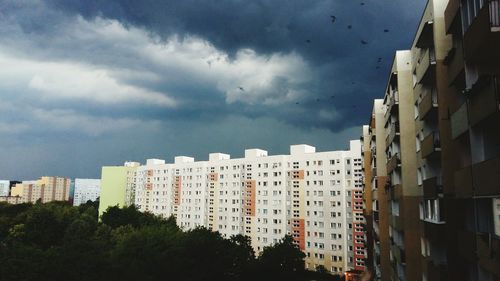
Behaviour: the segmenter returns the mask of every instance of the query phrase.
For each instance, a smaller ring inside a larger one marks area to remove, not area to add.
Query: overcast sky
[[[368,122],[373,98],[382,97],[395,50],[409,48],[426,0],[139,0],[0,0],[0,179],[30,180],[45,175],[99,178],[102,165],[119,165],[128,160],[143,162],[148,158],[161,158],[171,162],[176,155],[184,155],[206,160],[209,152],[224,152],[240,158],[246,148],[262,148],[273,154],[288,154],[290,144],[307,143],[321,151],[347,149],[349,139],[359,139],[362,125]]]

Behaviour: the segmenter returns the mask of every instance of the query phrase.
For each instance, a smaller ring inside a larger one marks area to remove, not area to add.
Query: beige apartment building
[[[372,270],[374,279],[379,280],[390,280],[391,267],[390,252],[391,247],[389,233],[389,216],[390,208],[388,199],[389,197],[388,189],[389,179],[387,174],[386,145],[386,128],[385,130],[386,118],[384,100],[379,99],[374,101],[373,108],[369,124],[363,128],[363,134],[362,141],[363,145],[364,175],[364,187],[365,211],[367,230],[366,229],[367,239],[372,239],[367,242],[367,248],[373,252],[367,255],[367,268]]]
[[[23,198],[22,201],[24,203],[29,203],[27,202],[35,203],[40,200],[41,203],[44,203],[54,201],[69,201],[69,193],[71,180],[67,178],[57,177],[41,177],[40,179],[33,181],[24,181],[21,183],[14,186],[11,191],[11,196],[18,196]]]

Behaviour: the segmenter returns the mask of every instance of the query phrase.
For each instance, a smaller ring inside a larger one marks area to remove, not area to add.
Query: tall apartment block
[[[412,56],[410,51],[397,51],[395,57],[384,98],[385,113],[386,149],[385,147],[386,169],[388,179],[387,183],[389,207],[388,217],[389,221],[389,233],[391,244],[390,256],[392,267],[392,280],[421,280],[420,230],[419,207],[422,193],[417,184],[416,153],[416,143],[413,88],[414,84],[414,73],[412,69]]]
[[[340,273],[350,270],[364,270],[366,254],[365,245],[362,188],[362,166],[360,141],[351,141],[349,151],[316,152],[314,147],[306,145],[293,145],[290,149],[290,155],[268,155],[267,151],[256,149],[247,149],[243,158],[231,159],[230,155],[219,153],[210,153],[208,161],[195,161],[192,157],[177,156],[172,164],[159,159],[148,159],[145,165],[133,167],[134,178],[129,178],[128,184],[134,184],[136,206],[141,210],[166,217],[175,216],[180,227],[187,229],[203,226],[218,232],[225,237],[240,234],[249,236],[256,252],[261,252],[265,247],[277,242],[287,234],[291,235],[296,243],[306,254],[306,266],[310,269],[314,269],[321,265],[331,272]],[[106,209],[107,196],[113,195],[105,191],[109,176],[108,169],[118,169],[118,167],[103,167],[101,204],[100,209]]]
[[[447,225],[447,237],[452,236],[447,254],[449,276],[455,280],[500,280],[500,232],[498,232],[500,187],[500,93],[499,88],[500,66],[500,0],[465,0],[459,1],[449,0],[444,12],[444,32],[451,37],[452,43],[445,58],[448,74],[447,82],[450,87],[447,104],[438,104],[448,108],[451,134],[448,145],[453,149],[454,162],[445,163],[453,168],[446,175],[447,181],[443,183],[445,206],[445,217]]]
[[[69,194],[70,184],[71,180],[67,178],[57,177],[41,177],[40,179],[33,181],[24,181],[15,185],[11,190],[11,196],[17,196],[22,197],[22,203],[29,203],[27,202],[35,203],[39,200],[43,203],[54,201],[69,201]]]
[[[101,183],[100,179],[78,179],[78,178],[74,180],[74,188],[73,206],[78,206],[84,204],[88,201],[96,201],[100,196],[100,187]]]
[[[9,196],[10,194],[10,181],[6,180],[0,180],[0,196]]]
[[[124,166],[112,166],[102,167],[99,212],[99,216],[103,214],[108,207],[118,206],[120,207],[129,206],[134,204],[135,192],[135,181],[136,171],[140,164],[136,162],[125,162]]]
[[[363,127],[362,145],[363,143],[364,191],[366,226],[367,242],[367,249],[372,253],[368,253],[367,268],[373,272],[374,279],[379,280],[390,280],[392,271],[391,266],[391,246],[389,234],[389,196],[388,191],[389,179],[387,175],[386,140],[386,113],[383,99],[377,99],[374,103],[369,125]]]
[[[392,263],[390,277],[381,270],[385,254],[377,249],[376,224],[376,202],[380,203],[379,193],[372,191],[372,216],[366,213],[367,225],[372,224],[373,242],[374,252],[373,265],[377,273],[376,280],[500,280],[500,93],[497,82],[500,72],[500,0],[431,0],[427,4],[409,52],[397,52],[395,64],[389,76],[389,85],[384,98],[386,116],[387,149],[386,155],[376,154],[374,158],[385,157],[387,161],[389,213],[379,212],[379,222],[385,215],[389,220],[389,230],[392,246],[388,256]],[[363,140],[373,139],[373,120],[363,131]],[[364,142],[365,161],[367,153],[373,153]],[[369,188],[365,178],[365,198]],[[406,81],[412,81],[409,89]],[[391,124],[397,125],[393,131]],[[380,261],[376,256],[380,251]],[[408,80],[408,68],[411,74]],[[365,172],[368,166],[365,162]]]

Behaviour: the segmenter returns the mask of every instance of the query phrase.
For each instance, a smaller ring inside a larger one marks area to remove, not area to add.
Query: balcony
[[[437,116],[437,111],[438,103],[436,90],[430,90],[423,94],[424,95],[421,101],[418,105],[419,116],[420,120],[424,120],[429,114],[430,113],[432,113],[432,116]]]
[[[447,268],[446,264],[437,264],[431,257],[428,257],[424,258],[424,263],[425,271],[427,275],[427,280],[431,281],[436,280],[446,280],[447,276],[448,276],[447,272]]]
[[[399,122],[395,122],[393,123],[387,128],[388,134],[386,138],[386,147],[388,147],[400,134],[400,127]]]
[[[426,239],[437,245],[442,245],[446,243],[446,235],[445,228],[446,226],[444,222],[442,223],[435,223],[427,221],[424,221],[423,224],[424,228],[424,232]]]
[[[496,157],[473,165],[472,170],[472,175],[474,187],[474,196],[483,196],[500,195],[500,157]]]
[[[455,190],[455,194],[457,198],[470,198],[473,196],[472,179],[472,170],[470,166],[469,166],[455,172],[454,176]]]
[[[455,139],[462,135],[463,134],[468,131],[468,112],[467,114],[468,107],[466,102],[464,102],[460,108],[455,112],[451,115],[451,122],[452,138]]]
[[[403,218],[400,216],[390,215],[389,217],[390,223],[395,230],[402,231],[404,226],[403,223]]]
[[[434,76],[436,63],[434,51],[430,49],[427,49],[417,62],[416,71],[416,76],[418,83],[421,83],[426,84],[427,81]]]
[[[447,67],[448,81],[450,85],[454,84],[458,76],[464,74],[464,66],[463,47],[461,42],[454,47],[450,49],[444,61],[444,63]]]
[[[425,137],[421,144],[421,150],[422,158],[432,158],[438,156],[441,150],[440,143],[440,139],[439,132],[431,132],[430,134]]]
[[[458,251],[461,257],[462,257],[469,261],[474,262],[474,261],[476,257],[475,248],[476,250],[475,243],[475,236],[473,233],[466,231],[459,231],[456,233],[458,242],[457,244],[461,246],[459,248],[458,246]]]
[[[389,174],[393,171],[398,167],[399,167],[401,163],[400,162],[400,158],[399,153],[395,153],[387,162],[387,173]]]
[[[445,10],[444,16],[445,22],[445,28],[448,34],[449,34],[450,29],[457,23],[459,17],[458,17],[460,9],[460,1],[458,0],[450,0]]]
[[[482,8],[471,22],[466,22],[465,25],[470,24],[468,28],[465,29],[464,36],[464,42],[465,56],[468,62],[475,63],[482,63],[489,65],[496,66],[500,61],[500,52],[498,52],[500,45],[500,0],[487,0]]]
[[[494,273],[496,276],[500,276],[500,268],[499,264],[500,256],[500,240],[492,234],[488,233],[478,233],[476,236],[477,250],[478,262],[480,266],[484,268],[488,271]]]
[[[473,126],[475,125],[492,114],[499,112],[500,104],[499,100],[500,100],[497,86],[497,82],[496,77],[492,76],[481,76],[471,89],[472,93],[470,98],[469,109],[469,117],[470,125]]]
[[[438,177],[432,177],[434,178],[430,178],[423,181],[423,194],[424,198],[437,198],[439,194],[443,192],[443,188],[441,184],[438,180]]]
[[[399,201],[402,197],[402,193],[403,193],[402,189],[402,185],[400,184],[399,184],[392,186],[390,189],[390,196],[392,200],[397,200]]]
[[[434,43],[434,35],[433,31],[434,21],[430,20],[424,23],[421,30],[420,34],[419,34],[415,45],[417,48],[424,49],[432,47]]]
[[[398,91],[394,90],[387,94],[386,99],[383,104],[387,106],[387,110],[385,114],[386,124],[388,120],[392,113],[396,113],[398,111],[399,107],[399,95]]]

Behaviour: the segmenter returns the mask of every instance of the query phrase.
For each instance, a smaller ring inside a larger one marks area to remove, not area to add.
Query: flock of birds
[[[377,64],[376,69],[380,69],[381,68],[380,64],[382,63],[382,59],[380,56],[377,60]],[[332,24],[333,24],[337,21],[337,17],[333,15],[330,15],[330,19]],[[369,42],[362,39],[360,42],[363,45],[367,45],[370,43]],[[238,89],[243,92],[245,91],[244,87],[240,86],[239,85]],[[350,23],[348,26],[347,24],[347,29],[351,30],[353,27]],[[383,29],[384,34],[385,33],[389,33],[391,31],[388,29]],[[313,42],[309,39],[306,39],[305,42],[309,44]],[[332,95],[331,94],[330,99],[334,99],[336,95]],[[316,98],[316,102],[320,102],[321,100],[320,98]],[[351,105],[352,109],[358,107],[355,105]],[[365,2],[361,2],[360,5],[363,6],[365,5]],[[300,104],[300,102],[295,102],[296,106]],[[357,84],[354,82],[352,82],[352,86],[353,85]]]

